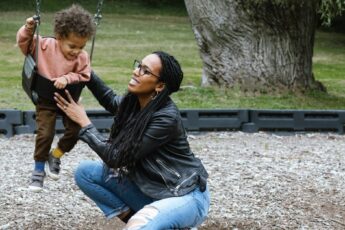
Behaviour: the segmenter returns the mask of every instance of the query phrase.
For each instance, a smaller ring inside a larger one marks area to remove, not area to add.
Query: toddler
[[[31,191],[38,192],[42,190],[45,176],[45,166],[47,163],[47,171],[49,176],[55,180],[59,179],[60,165],[60,159],[65,152],[69,152],[75,145],[78,139],[79,125],[74,122],[65,115],[56,105],[54,98],[54,92],[65,89],[70,90],[75,100],[78,100],[84,83],[89,81],[91,72],[90,61],[87,52],[83,50],[88,40],[94,35],[96,27],[91,14],[80,6],[75,4],[70,7],[60,11],[55,14],[54,23],[54,28],[55,38],[49,37],[39,37],[39,47],[36,49],[36,41],[37,37],[34,34],[36,23],[32,16],[26,20],[25,25],[21,27],[17,33],[17,43],[24,55],[30,54],[35,58],[37,49],[38,54],[35,90],[38,95],[38,101],[36,107],[36,115],[37,133],[35,142],[34,159],[35,162],[29,187]],[[56,147],[51,150],[51,146],[55,135],[55,129],[56,117],[59,113],[62,117],[65,130],[63,135],[59,140]]]

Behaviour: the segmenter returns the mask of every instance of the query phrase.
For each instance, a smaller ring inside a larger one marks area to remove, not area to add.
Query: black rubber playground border
[[[289,131],[293,132],[300,131],[325,132],[336,132],[340,134],[344,134],[345,114],[345,110],[258,110],[236,109],[214,109],[210,110],[198,109],[185,109],[181,111],[182,120],[187,131],[240,131],[247,132],[270,131]],[[35,111],[5,110],[0,110],[0,133],[5,136],[10,137],[14,135],[35,133],[36,129],[35,116]],[[104,110],[87,110],[87,113],[97,129],[103,132],[109,132],[114,117],[108,112]],[[64,129],[61,118],[59,116],[56,123],[56,133],[62,133]]]

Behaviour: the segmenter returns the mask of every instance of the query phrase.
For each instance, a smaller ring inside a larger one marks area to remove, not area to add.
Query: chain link
[[[97,10],[95,15],[94,16],[94,20],[96,27],[96,31],[97,29],[98,24],[99,26],[100,21],[102,18],[101,12],[103,4],[103,0],[99,0],[97,6]],[[93,36],[91,48],[90,53],[90,64],[92,61],[93,53],[95,41],[96,36],[96,32],[94,36]]]
[[[99,25],[101,18],[102,20],[102,15],[101,13],[103,4],[103,0],[99,0],[97,6],[97,10],[95,15],[94,16],[94,21],[97,27]]]

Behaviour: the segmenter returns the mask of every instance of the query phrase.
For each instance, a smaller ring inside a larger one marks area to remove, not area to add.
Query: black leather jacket
[[[155,199],[160,199],[169,197],[185,195],[199,186],[201,191],[206,190],[206,182],[208,175],[200,160],[194,156],[190,149],[186,133],[181,120],[180,113],[173,101],[169,100],[167,104],[162,108],[154,113],[143,136],[142,144],[139,150],[135,171],[130,174],[132,180],[136,183],[143,193]],[[109,155],[106,154],[110,144],[106,138],[91,124],[81,129],[80,134],[80,139],[87,143],[101,158],[107,164],[111,164],[112,159],[116,158],[116,149]],[[90,81],[87,85],[93,94],[102,106],[111,113],[115,114],[122,97],[118,96],[108,87],[93,73]]]

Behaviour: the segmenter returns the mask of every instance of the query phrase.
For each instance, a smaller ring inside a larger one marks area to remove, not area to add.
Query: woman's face
[[[132,93],[137,95],[141,99],[145,98],[149,98],[154,95],[155,95],[159,88],[163,83],[159,81],[159,75],[161,68],[161,62],[159,57],[155,54],[150,54],[145,57],[133,71],[132,77],[128,85],[128,91]]]

